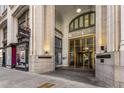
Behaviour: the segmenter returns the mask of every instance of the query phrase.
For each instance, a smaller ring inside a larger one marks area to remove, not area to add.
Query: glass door
[[[61,39],[57,37],[55,37],[55,62],[56,66],[59,65],[63,64],[62,63],[62,39]]]
[[[74,66],[74,40],[70,40],[70,53],[69,51],[70,59],[70,63],[69,64],[70,66]]]
[[[70,58],[69,56],[70,60],[68,61],[70,61],[69,65],[71,66],[78,67],[85,69],[94,69],[94,57],[95,49],[95,45],[94,43],[95,39],[94,35],[87,35],[89,36],[85,36],[80,38],[70,40],[70,49],[69,54]]]

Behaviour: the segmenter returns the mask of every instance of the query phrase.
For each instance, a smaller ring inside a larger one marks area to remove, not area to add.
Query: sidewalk
[[[94,85],[84,83],[80,82],[82,83],[74,81],[65,79],[63,78],[51,76],[46,75],[42,75],[26,72],[21,71],[17,70],[11,69],[0,67],[0,87],[3,88],[39,88],[37,87],[42,88],[95,88],[99,87]]]

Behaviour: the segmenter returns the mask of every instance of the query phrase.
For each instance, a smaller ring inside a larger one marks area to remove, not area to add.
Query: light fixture
[[[75,11],[78,13],[82,12],[81,11],[81,8],[79,8]]]
[[[45,51],[45,54],[48,54],[48,51]]]
[[[104,50],[104,46],[101,46],[101,50]]]

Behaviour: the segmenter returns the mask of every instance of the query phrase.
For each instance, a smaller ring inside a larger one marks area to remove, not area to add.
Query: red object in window
[[[12,67],[15,67],[16,65],[16,47],[12,47]]]

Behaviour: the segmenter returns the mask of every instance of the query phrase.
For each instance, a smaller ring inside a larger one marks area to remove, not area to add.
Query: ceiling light
[[[79,8],[75,11],[78,13],[82,12],[81,11],[81,9]]]

